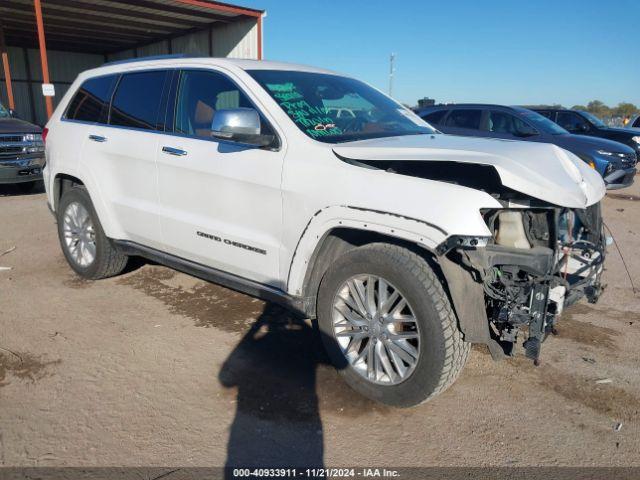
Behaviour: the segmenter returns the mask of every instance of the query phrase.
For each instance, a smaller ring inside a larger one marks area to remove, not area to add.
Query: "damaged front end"
[[[595,304],[602,291],[601,278],[605,255],[605,238],[599,201],[604,197],[605,187],[601,177],[573,154],[553,145],[529,142],[492,140],[448,135],[422,135],[383,140],[370,140],[333,148],[337,157],[352,165],[430,181],[425,187],[426,193],[434,183],[455,185],[447,204],[452,217],[445,222],[432,208],[426,219],[437,217],[450,233],[435,249],[438,263],[465,341],[486,344],[495,358],[512,355],[519,338],[523,336],[527,356],[538,362],[542,340],[555,330],[556,320],[564,308],[584,297]],[[459,186],[487,195],[478,199],[478,205],[463,205],[456,197]]]
[[[489,229],[493,235],[482,248],[472,247],[468,238],[453,247],[450,242],[440,253],[448,258],[443,263],[445,272],[454,264],[466,270],[483,293],[484,307],[489,325],[489,338],[484,338],[495,357],[498,345],[506,355],[512,355],[519,337],[526,336],[524,346],[527,357],[539,362],[541,345],[546,336],[555,332],[556,320],[564,308],[584,297],[591,303],[597,302],[602,290],[601,277],[605,255],[605,238],[599,202],[585,209],[573,209],[546,205],[541,202],[537,205],[519,205],[512,202],[504,202],[506,208],[486,210],[481,212]],[[457,304],[465,300],[459,297]]]

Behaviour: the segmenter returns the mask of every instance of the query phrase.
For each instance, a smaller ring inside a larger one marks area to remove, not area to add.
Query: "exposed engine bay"
[[[500,344],[505,354],[512,355],[519,337],[526,335],[524,346],[527,357],[539,362],[541,344],[548,335],[555,333],[556,320],[565,308],[585,296],[590,303],[596,303],[602,291],[601,277],[605,255],[605,238],[599,203],[585,209],[570,209],[551,206],[482,211],[483,215],[493,237],[484,248],[462,250],[459,258],[462,263],[478,272],[485,296],[485,304],[491,337]]]

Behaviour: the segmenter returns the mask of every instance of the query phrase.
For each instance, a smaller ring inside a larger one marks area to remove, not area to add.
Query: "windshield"
[[[247,72],[262,86],[302,131],[310,137],[326,143],[337,143],[372,138],[437,133],[430,126],[411,111],[364,83],[350,78],[334,75],[295,71],[267,70],[253,70]]]
[[[520,115],[532,123],[540,130],[546,133],[554,135],[566,134],[570,133],[560,126],[549,119],[538,113],[533,111],[521,111]]]
[[[593,124],[598,127],[602,127],[606,128],[607,126],[603,121],[594,115],[588,112],[584,111],[580,111],[580,114],[585,117]]]
[[[0,118],[9,118],[10,116],[9,112],[0,102]]]

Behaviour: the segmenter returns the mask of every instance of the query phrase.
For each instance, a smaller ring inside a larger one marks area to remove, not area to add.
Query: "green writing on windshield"
[[[290,82],[276,84],[268,83],[266,85],[271,94],[281,107],[290,117],[295,122],[302,126],[306,133],[315,138],[323,136],[335,135],[339,135],[343,133],[342,129],[336,126],[333,119],[328,114],[328,109],[322,105],[315,106],[306,101],[301,93],[297,91],[295,84]]]

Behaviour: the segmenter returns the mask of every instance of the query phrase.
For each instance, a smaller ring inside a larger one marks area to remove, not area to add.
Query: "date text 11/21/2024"
[[[237,468],[232,470],[233,478],[250,478],[254,477],[261,478],[271,477],[306,478],[396,478],[400,476],[399,470],[381,468],[309,468],[305,469],[287,468],[263,468],[249,469]]]

